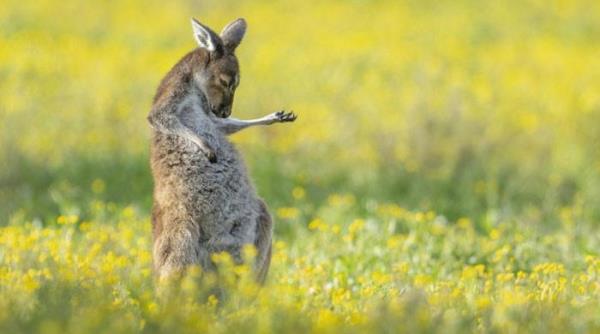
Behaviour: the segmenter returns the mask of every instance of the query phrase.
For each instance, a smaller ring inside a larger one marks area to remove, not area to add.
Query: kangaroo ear
[[[219,42],[215,33],[213,32],[207,27],[202,24],[193,17],[191,20],[194,36],[199,46],[200,47],[205,49],[210,52],[214,52],[217,48]]]
[[[247,26],[246,21],[242,18],[238,18],[232,22],[227,25],[223,30],[220,35],[224,45],[227,50],[233,52],[240,43],[244,36]]]

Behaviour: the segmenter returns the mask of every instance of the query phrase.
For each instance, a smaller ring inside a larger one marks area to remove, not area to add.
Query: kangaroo
[[[235,20],[225,27],[219,35],[193,18],[192,27],[198,47],[183,57],[167,74],[158,87],[148,119],[152,129],[150,164],[154,181],[152,217],[153,235],[153,258],[155,273],[161,279],[176,274],[182,274],[189,265],[198,265],[207,271],[216,270],[210,254],[226,251],[230,254],[236,263],[242,263],[242,250],[245,245],[255,245],[257,252],[254,267],[257,282],[263,284],[270,266],[273,222],[265,203],[257,194],[247,172],[242,158],[227,136],[252,126],[295,121],[295,113],[279,111],[257,119],[241,120],[230,117],[235,91],[240,81],[238,61],[234,52],[244,36],[247,26],[244,19]]]

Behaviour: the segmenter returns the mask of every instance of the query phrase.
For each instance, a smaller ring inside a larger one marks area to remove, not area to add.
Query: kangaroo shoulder
[[[198,50],[194,50],[185,55],[165,76],[162,80],[155,94],[153,101],[153,106],[165,106],[173,104],[176,104],[185,98],[190,92],[190,87],[192,86],[194,70],[200,66],[202,60]]]

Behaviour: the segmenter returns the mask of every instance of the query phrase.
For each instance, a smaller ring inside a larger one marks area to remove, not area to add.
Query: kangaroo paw
[[[210,163],[216,163],[217,161],[217,157],[214,151],[212,150],[208,150],[205,154],[208,159]]]
[[[292,122],[296,120],[297,116],[297,115],[292,112],[286,112],[282,110],[282,111],[277,112],[276,111],[275,116],[278,122]]]

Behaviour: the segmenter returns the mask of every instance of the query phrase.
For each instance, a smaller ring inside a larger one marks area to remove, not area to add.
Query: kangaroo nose
[[[230,116],[231,114],[231,106],[226,106],[228,107],[224,107],[221,111],[221,114],[222,118],[226,118]]]

